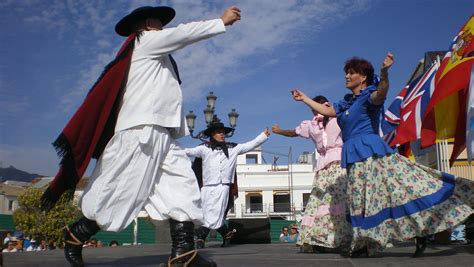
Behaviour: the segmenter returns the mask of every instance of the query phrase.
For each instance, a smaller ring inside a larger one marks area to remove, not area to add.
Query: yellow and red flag
[[[455,138],[454,146],[450,161],[451,165],[466,146],[466,101],[468,94],[471,70],[474,60],[474,14],[470,18],[467,22],[461,29],[451,44],[450,48],[442,60],[435,77],[435,88],[427,107],[422,123],[421,138],[421,146],[426,147],[435,144],[436,139],[440,139]]]

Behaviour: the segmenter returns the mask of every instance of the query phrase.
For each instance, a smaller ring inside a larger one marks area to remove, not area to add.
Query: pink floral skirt
[[[339,160],[330,164],[316,173],[313,183],[313,188],[304,212],[302,220],[300,224],[300,235],[297,244],[302,246],[309,245],[315,245],[330,248],[348,248],[352,236],[351,231],[352,231],[350,223],[346,219],[346,204],[347,200],[346,191],[347,186],[346,173],[345,169],[341,169]]]

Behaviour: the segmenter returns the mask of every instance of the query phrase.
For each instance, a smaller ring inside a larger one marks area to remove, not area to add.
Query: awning
[[[273,195],[289,195],[289,191],[285,190],[274,190],[273,193]]]
[[[262,191],[246,191],[245,194],[251,196],[260,196],[262,195]]]

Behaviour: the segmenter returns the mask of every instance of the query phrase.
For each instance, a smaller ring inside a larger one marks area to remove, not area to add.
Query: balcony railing
[[[273,204],[265,203],[260,204],[241,204],[240,214],[235,213],[237,209],[236,205],[229,211],[228,216],[229,218],[242,217],[253,217],[266,216],[264,217],[273,216],[286,216],[291,215],[296,213],[299,214],[303,211],[303,204],[297,205],[293,205],[293,207],[288,203],[277,203]]]

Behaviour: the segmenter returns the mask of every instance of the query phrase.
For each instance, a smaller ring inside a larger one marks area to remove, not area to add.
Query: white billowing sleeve
[[[184,47],[204,39],[206,39],[221,33],[225,33],[225,27],[221,19],[215,19],[213,20],[203,21],[181,24],[173,28],[168,28],[158,31],[148,31],[140,39],[140,43],[139,50],[133,52],[151,56],[155,56],[157,57],[171,53]]]
[[[185,148],[185,152],[188,157],[196,157],[203,158],[204,154],[204,147],[203,145],[199,145],[199,146],[192,148]]]
[[[263,132],[254,139],[248,142],[242,144],[238,144],[234,149],[239,152],[236,154],[243,154],[248,152],[252,150],[262,144],[267,140],[268,140],[268,136]]]

